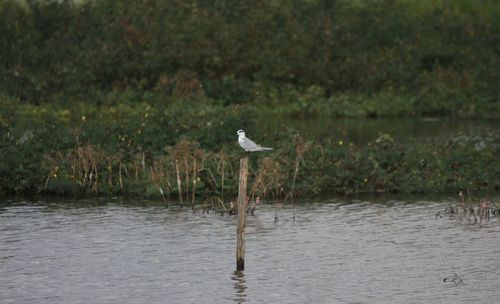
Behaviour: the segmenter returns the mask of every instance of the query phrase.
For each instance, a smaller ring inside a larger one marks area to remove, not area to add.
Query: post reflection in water
[[[235,293],[233,299],[234,299],[236,303],[242,303],[246,302],[247,294],[246,295],[246,290],[247,288],[245,279],[244,274],[242,271],[236,271],[232,273],[231,280],[232,278]]]

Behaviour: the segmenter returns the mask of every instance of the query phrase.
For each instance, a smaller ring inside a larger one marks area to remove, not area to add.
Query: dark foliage
[[[368,1],[200,1],[171,0],[167,1],[45,1],[30,0],[23,5],[21,1],[8,0],[0,2],[0,92],[25,102],[42,103],[60,100],[69,103],[75,98],[96,102],[110,102],[106,92],[152,92],[161,96],[206,96],[229,104],[277,99],[277,103],[300,100],[303,93],[314,87],[320,88],[324,99],[341,95],[360,95],[368,101],[374,96],[376,109],[362,108],[366,115],[384,115],[383,107],[385,96],[404,96],[395,114],[426,114],[484,115],[498,110],[499,33],[500,7],[497,1],[398,1],[390,0]]]

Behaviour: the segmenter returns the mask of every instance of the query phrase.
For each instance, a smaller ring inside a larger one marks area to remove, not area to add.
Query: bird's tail
[[[273,148],[265,147],[261,147],[261,149],[262,151],[273,150]]]

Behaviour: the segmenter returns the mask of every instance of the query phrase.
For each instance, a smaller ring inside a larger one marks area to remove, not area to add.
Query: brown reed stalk
[[[225,176],[225,167],[227,160],[227,155],[225,155],[221,150],[216,156],[216,158],[219,158],[217,166],[217,172],[220,174],[221,178],[221,196],[220,200],[224,201],[224,196]]]
[[[94,169],[93,169],[95,174],[94,175],[94,183],[92,189],[96,194],[98,191],[98,186],[97,188],[99,178],[97,177],[99,177],[97,163],[94,163]]]
[[[145,174],[146,170],[145,152],[142,152],[142,155],[141,162],[143,174]]]
[[[108,175],[108,179],[107,179],[109,187],[111,188],[112,187],[113,175],[112,164],[112,160],[108,159],[107,160],[107,167],[106,165]]]
[[[293,212],[293,219],[295,222],[295,211],[294,194],[296,179],[298,174],[299,168],[300,163],[303,162],[304,164],[303,156],[305,152],[309,149],[310,144],[309,142],[305,142],[299,135],[296,139],[296,157],[294,163],[294,173],[292,182],[291,195],[292,204]]]
[[[169,179],[168,172],[166,168],[165,161],[164,163],[165,158],[159,158],[153,160],[150,167],[149,174],[149,178],[155,187],[160,193],[164,201],[168,205],[167,196],[165,192],[171,192],[172,188]]]
[[[150,179],[155,187],[160,193],[164,202],[167,203],[167,207],[168,206],[168,202],[165,196],[165,194],[160,184],[160,168],[157,168],[157,166],[156,162],[153,162],[152,166],[150,168]]]
[[[211,179],[213,182],[216,188],[218,186],[217,183],[217,181],[212,171],[208,166],[206,169],[209,174]]]
[[[119,162],[119,179],[120,189],[123,190],[123,186],[122,171],[122,164],[123,163]]]
[[[47,168],[49,172],[46,179],[45,184],[45,188],[43,189],[47,190],[48,186],[48,184],[51,178],[56,176],[58,171],[60,167],[61,162],[65,160],[64,159],[63,156],[61,152],[57,151],[58,152],[51,153],[44,156],[42,165]]]
[[[177,181],[177,185],[179,200],[180,205],[183,206],[182,189],[182,185],[181,180],[179,166],[178,161],[176,158],[175,161],[176,173]]]
[[[196,177],[197,169],[197,164],[196,157],[193,157],[193,178],[192,195],[192,209],[194,210],[195,195],[196,185],[197,180],[196,182],[197,175]]]
[[[190,203],[189,202],[189,170],[187,150],[184,153],[184,159],[185,177],[185,184],[186,190],[185,188],[186,200],[186,204]]]
[[[49,181],[51,177],[54,174],[52,170],[49,170],[48,176],[47,176],[44,189],[47,190]]]
[[[221,200],[223,203],[224,199],[224,189],[225,173],[225,161],[222,162],[222,166],[221,183]]]

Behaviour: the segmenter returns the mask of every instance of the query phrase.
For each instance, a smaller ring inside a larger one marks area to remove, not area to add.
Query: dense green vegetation
[[[75,102],[113,105],[121,94],[155,94],[158,98],[191,96],[203,100],[207,98],[217,100],[226,105],[248,103],[267,109],[295,113],[320,114],[326,107],[329,113],[342,116],[444,114],[463,116],[499,116],[499,79],[500,3],[494,0],[390,0],[230,1],[181,0],[159,1],[24,1],[7,0],[0,3],[0,92],[21,102],[40,104],[57,102],[70,107]]]
[[[21,1],[7,0],[0,3],[0,193],[115,194],[157,195],[180,197],[185,204],[195,196],[208,198],[236,192],[237,162],[241,154],[235,140],[235,131],[241,128],[252,129],[252,137],[277,148],[272,153],[252,156],[251,192],[269,197],[289,197],[293,189],[296,194],[379,192],[447,192],[467,189],[496,191],[500,189],[500,167],[492,166],[500,157],[500,135],[491,134],[399,143],[386,134],[366,145],[356,145],[340,133],[320,141],[301,138],[291,130],[275,130],[269,135],[256,126],[255,116],[271,113],[299,117],[343,117],[444,115],[462,117],[498,118],[500,111],[498,83],[500,67],[500,4],[494,0],[427,1],[405,0],[346,1],[179,1]]]
[[[251,117],[255,110],[249,107],[211,105],[185,100],[165,106],[144,102],[132,104],[122,104],[98,110],[93,106],[71,110],[27,105],[19,107],[17,103],[4,104],[0,122],[0,191],[6,193],[21,192],[72,194],[128,194],[178,197],[181,192],[184,202],[190,202],[194,196],[209,198],[213,196],[232,195],[237,191],[238,159],[244,154],[237,145],[235,131],[242,127],[252,130],[251,136],[277,149],[269,153],[251,155],[251,173],[249,189],[252,193],[269,197],[285,197],[290,195],[293,187],[295,194],[385,192],[446,192],[470,189],[476,191],[498,191],[500,187],[500,166],[496,165],[500,156],[500,137],[498,133],[397,143],[388,135],[382,135],[371,143],[358,145],[343,137],[340,130],[331,137],[316,141],[305,140],[291,131],[277,130],[271,134],[262,133]]]

